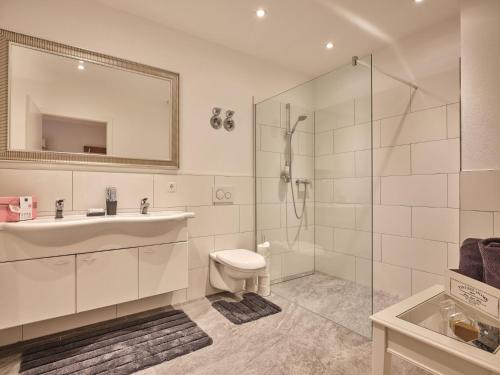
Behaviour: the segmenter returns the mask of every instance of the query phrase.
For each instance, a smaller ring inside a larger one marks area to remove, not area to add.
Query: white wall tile
[[[401,84],[393,88],[383,91],[373,93],[373,119],[375,120],[404,114],[410,110],[410,87]]]
[[[239,204],[243,205],[254,204],[255,200],[255,186],[253,177],[245,177],[215,176],[215,185],[232,185],[234,188],[234,204]],[[194,205],[193,202],[189,204]]]
[[[284,277],[310,272],[314,271],[314,249],[309,249],[305,250],[300,250],[288,252],[283,254],[283,259],[282,272]]]
[[[75,171],[73,174],[73,210],[86,210],[89,208],[94,208],[105,207],[105,188],[108,186],[115,186],[117,190],[118,210],[123,209],[139,209],[141,199],[147,196],[154,207],[154,176],[150,174],[120,173]]]
[[[296,232],[294,233],[286,228],[281,228],[277,229],[265,230],[262,231],[265,241],[269,241],[271,245],[271,254],[278,254],[289,251],[296,250],[299,248],[300,239],[296,237]]]
[[[378,261],[380,262],[382,258],[382,235],[378,233],[373,233],[373,259],[374,261]]]
[[[493,212],[470,211],[462,210],[460,212],[460,242],[469,237],[484,238],[492,237],[494,232],[494,216]]]
[[[366,124],[346,127],[334,131],[334,152],[338,153],[370,149],[371,147],[371,123]]]
[[[494,236],[500,236],[500,212],[494,212]]]
[[[353,177],[356,175],[355,168],[355,153],[343,153],[341,154],[337,154],[317,157],[316,159],[315,168],[316,178],[330,178]]]
[[[355,281],[356,275],[356,258],[353,256],[317,249],[316,252],[316,270],[323,273],[336,277],[348,280]]]
[[[348,229],[334,228],[334,251],[368,259],[372,259],[372,239],[371,232],[367,232]]]
[[[208,236],[206,237],[197,237],[189,239],[188,250],[188,259],[189,269],[204,267],[209,267],[209,254],[214,251],[214,236]]]
[[[215,289],[210,285],[209,278],[209,267],[200,268],[189,270],[188,278],[187,301],[198,299],[206,296],[214,294],[219,292],[219,290]]]
[[[316,206],[316,218],[315,223],[318,225],[343,228],[355,228],[355,205],[329,204],[320,204]]]
[[[261,126],[260,137],[261,135],[260,142],[261,151],[266,151],[273,152],[284,153],[286,149],[286,131],[283,129],[270,126]],[[297,141],[298,137],[294,137],[293,140]],[[298,150],[298,146],[293,149]]]
[[[337,203],[371,203],[372,197],[372,182],[371,178],[367,177],[368,178],[350,178],[334,179],[334,201]]]
[[[381,206],[373,206],[374,228],[374,232],[388,234],[400,235],[407,236],[411,235],[411,208],[399,206]]]
[[[333,152],[333,131],[326,131],[328,132],[316,133],[315,136],[315,155],[318,156],[332,154]]]
[[[430,207],[447,207],[448,203],[447,196],[447,191],[448,183],[446,174],[438,175],[421,175],[403,176],[381,177],[381,188],[382,192],[381,203],[385,205],[427,206]]]
[[[356,283],[366,286],[371,287],[373,283],[372,274],[372,261],[368,259],[356,258],[355,263],[356,261]]]
[[[494,170],[490,170],[486,171],[463,171],[460,175],[460,205],[461,209],[466,210],[491,211],[500,211],[500,171]]]
[[[240,232],[249,232],[254,230],[255,226],[255,206],[253,205],[241,205],[240,208]]]
[[[361,97],[355,98],[355,123],[358,124],[366,123],[371,121],[372,113],[372,99],[371,95],[367,95]]]
[[[262,204],[257,206],[257,221],[258,229],[272,229],[281,227],[281,204]]]
[[[400,267],[378,262],[373,262],[373,285],[375,290],[381,290],[398,296],[401,298],[406,298],[412,295],[412,280],[411,269]]]
[[[277,178],[261,178],[261,203],[277,203],[284,202],[286,199],[287,185],[280,178],[276,177]]]
[[[459,73],[458,66],[457,66],[450,70],[419,79],[416,82],[419,87],[412,95],[412,111],[441,106],[451,103],[455,103],[459,101]]]
[[[258,124],[262,124],[270,126],[281,127],[281,106],[280,102],[271,100],[267,100],[257,104],[256,117],[256,121]]]
[[[459,245],[455,243],[449,243],[447,244],[448,252],[448,263],[447,265],[448,269],[457,269],[459,265],[459,256],[460,258],[459,249]]]
[[[459,200],[459,175],[458,173],[456,174],[448,174],[448,207],[457,208],[459,208],[460,203]]]
[[[458,138],[440,141],[419,143],[411,145],[412,174],[452,173],[458,173],[460,169],[460,146]]]
[[[436,285],[444,285],[444,277],[440,275],[413,270],[412,273],[412,294],[415,294]]]
[[[239,206],[228,205],[226,206],[202,206],[188,207],[188,211],[191,211],[195,213],[195,218],[188,220],[188,228],[190,237],[197,237],[219,234],[239,233]]]
[[[356,223],[355,227],[357,230],[368,231],[372,231],[372,206],[368,204],[363,205],[355,205],[355,217]]]
[[[447,268],[447,243],[435,241],[418,239],[417,238],[382,235],[382,262],[403,267],[439,274],[443,274]]]
[[[293,174],[293,178],[303,178],[314,179],[314,165],[315,160],[313,157],[296,155],[293,158],[293,168],[292,172]]]
[[[280,279],[283,277],[283,255],[281,254],[271,254],[270,261],[270,269],[271,281],[275,280]]]
[[[404,146],[391,147],[376,149],[373,150],[373,175],[378,176],[405,175],[409,175],[411,168],[410,148],[409,144]],[[366,157],[369,167],[370,161],[369,153]],[[367,170],[368,174],[369,170]]]
[[[337,129],[343,127],[350,126],[354,125],[354,115],[355,117],[354,105],[355,101],[350,99],[344,102],[338,103],[328,108],[328,112],[333,113],[334,120],[333,125],[333,129]]]
[[[447,106],[447,134],[448,138],[460,138],[460,103],[455,103]]]
[[[298,149],[294,148],[299,154],[309,156],[314,156],[314,149],[315,145],[314,140],[314,135],[310,133],[300,132],[296,132],[296,137],[294,137],[298,139]]]
[[[336,128],[335,123],[335,115],[334,110],[329,108],[317,110],[315,112],[315,131],[317,134],[323,132],[330,131]]]
[[[155,207],[167,207],[193,205],[212,205],[212,194],[214,179],[212,176],[173,175],[172,175],[154,175],[154,197]],[[176,192],[172,193],[168,192],[168,187],[171,182],[176,183],[177,187]]]
[[[438,140],[447,138],[446,115],[446,107],[441,107],[407,114],[406,115],[382,120],[381,129],[381,146],[383,147]]]
[[[255,251],[255,236],[253,232],[247,232],[245,233],[240,233],[225,235],[219,235],[215,236],[215,243],[214,247],[215,251],[230,249],[245,249]]]
[[[446,208],[436,208],[414,207],[412,210],[412,232],[414,237],[439,241],[450,242],[458,242],[459,214],[458,209]]]
[[[334,195],[333,184],[333,179],[315,179],[315,202],[328,203],[333,202]]]
[[[1,330],[0,331],[0,347],[12,344],[17,342],[22,341],[22,326],[18,326],[16,327],[9,328]]]
[[[42,213],[53,214],[56,199],[65,199],[65,209],[68,211],[72,210],[73,205],[72,192],[72,171],[66,171],[33,170],[13,169],[0,169],[0,196],[33,196],[37,197],[38,203],[38,211]],[[104,199],[104,189],[100,196]],[[103,207],[102,203],[99,207]]]
[[[330,227],[315,225],[315,243],[316,249],[319,249],[327,251],[333,251],[333,242],[334,228]]]
[[[264,152],[260,151],[262,152],[257,152],[257,160],[256,177],[273,177],[275,178],[280,176],[281,170],[281,155],[278,153],[268,152]]]

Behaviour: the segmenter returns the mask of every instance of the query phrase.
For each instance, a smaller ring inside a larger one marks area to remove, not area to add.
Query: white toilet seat
[[[265,258],[261,255],[255,252],[244,249],[234,249],[230,250],[224,250],[215,252],[211,254],[217,261],[221,263],[230,267],[238,269],[244,271],[254,271],[262,269],[266,266]]]
[[[262,255],[252,251],[243,249],[233,249],[231,250],[224,250],[210,253],[210,283],[214,288],[235,293],[243,290],[250,291],[255,291],[257,284],[257,280],[259,273],[266,268],[266,260]]]

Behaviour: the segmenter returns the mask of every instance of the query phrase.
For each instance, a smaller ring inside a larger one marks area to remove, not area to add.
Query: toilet
[[[213,287],[218,289],[235,293],[245,290],[255,292],[257,285],[257,278],[260,272],[266,269],[266,261],[264,257],[256,252],[244,249],[232,249],[230,250],[223,250],[210,253],[210,282]]]

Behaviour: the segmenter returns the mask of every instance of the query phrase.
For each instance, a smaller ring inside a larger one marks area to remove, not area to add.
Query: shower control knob
[[[218,189],[216,192],[216,197],[219,201],[220,200],[224,199],[225,195],[224,191],[222,189]]]

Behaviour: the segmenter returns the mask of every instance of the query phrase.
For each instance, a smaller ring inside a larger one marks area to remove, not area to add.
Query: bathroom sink
[[[194,218],[194,213],[181,211],[156,211],[145,215],[138,213],[122,213],[112,216],[88,217],[84,215],[68,215],[61,219],[56,219],[52,217],[41,217],[33,220],[13,223],[0,223],[0,262],[33,258],[42,256],[46,257],[125,248],[129,248],[176,242],[187,241],[187,219]]]
[[[32,220],[17,222],[0,223],[0,230],[12,232],[24,232],[66,229],[87,226],[105,226],[111,224],[123,224],[125,227],[131,224],[154,223],[158,223],[175,220],[176,221],[194,218],[194,213],[181,211],[161,211],[157,212],[151,212],[147,214],[133,213],[121,213],[111,216],[98,216],[90,217],[83,215],[68,215],[61,219],[56,219],[52,217],[42,217]]]

